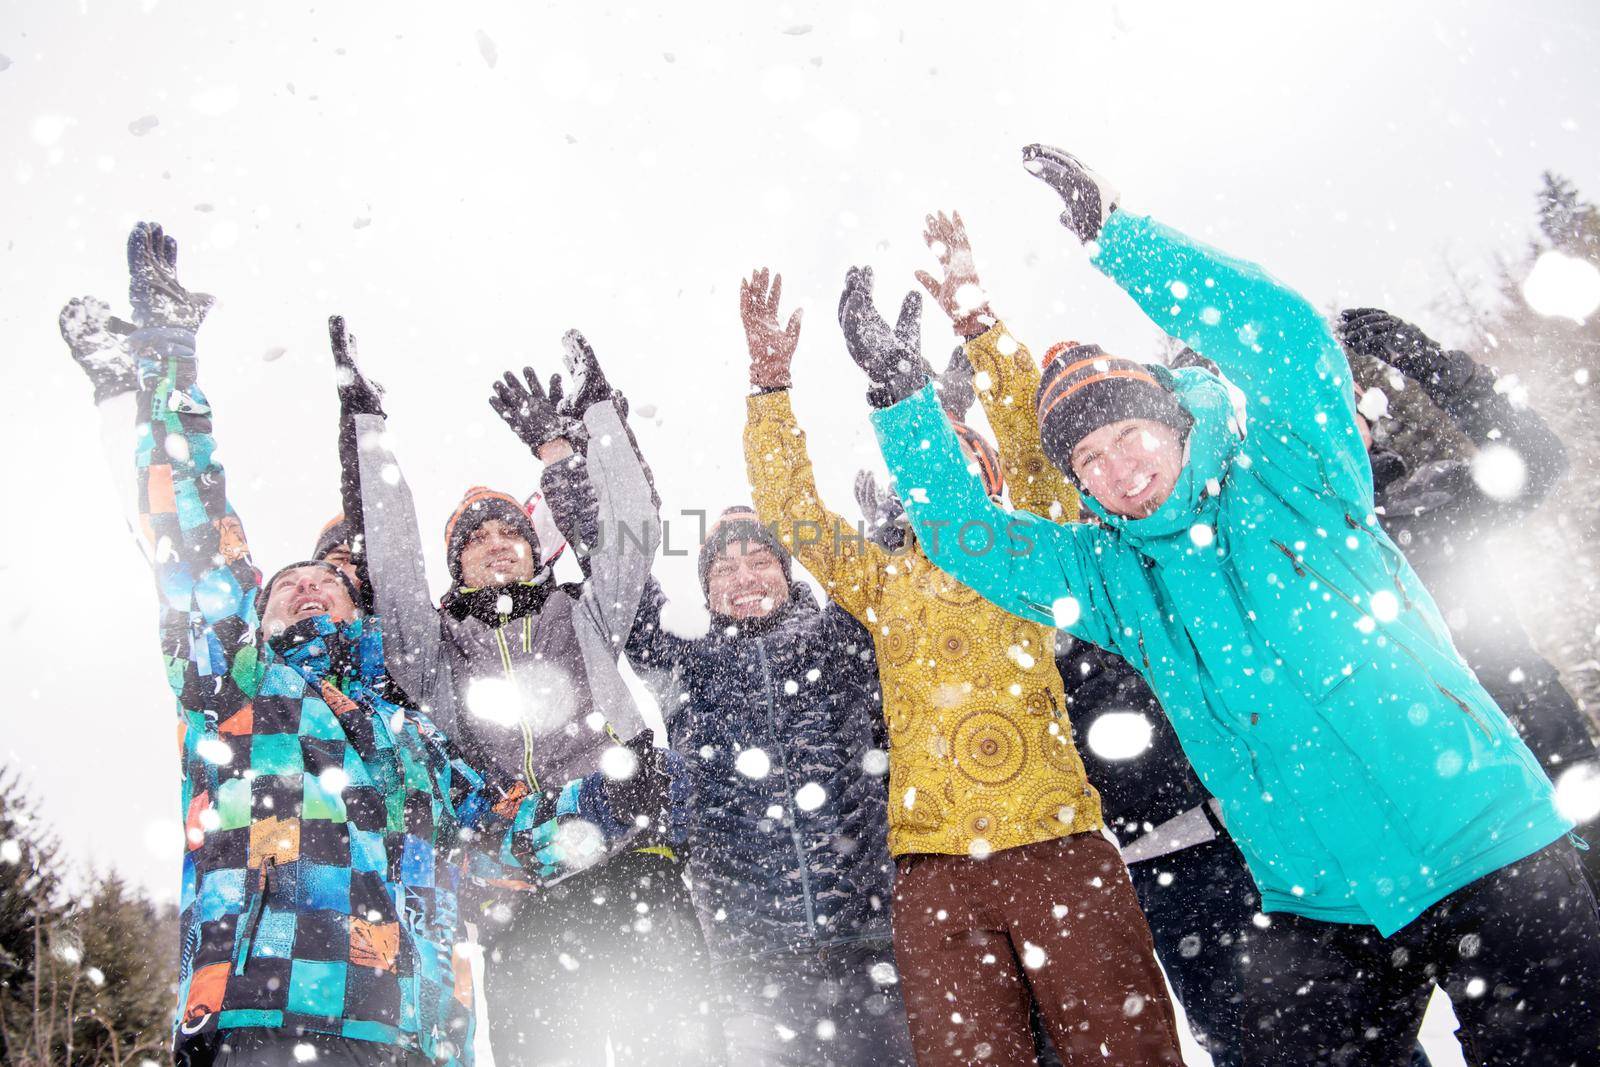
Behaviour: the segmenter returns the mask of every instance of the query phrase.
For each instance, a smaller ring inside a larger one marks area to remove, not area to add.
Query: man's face
[[[789,601],[789,589],[780,560],[768,547],[753,541],[731,539],[711,565],[708,574],[708,594],[711,610],[717,614],[736,619],[765,618]]]
[[[354,617],[355,609],[345,585],[338,574],[326,567],[313,565],[298,567],[284,573],[273,583],[270,597],[263,613],[262,624],[267,636],[276,636],[297,622],[319,615],[327,615],[335,623],[347,622]]]
[[[1071,452],[1072,471],[1084,489],[1110,513],[1137,520],[1151,515],[1170,497],[1184,463],[1183,446],[1179,431],[1152,419],[1125,419],[1102,426],[1084,437]]]
[[[350,545],[346,543],[342,543],[330,549],[321,560],[333,566],[343,573],[353,586],[359,589],[360,583],[357,570],[353,560]]]
[[[462,584],[470,588],[489,588],[531,580],[535,572],[533,547],[517,528],[500,519],[491,518],[478,525],[468,536],[461,553]]]

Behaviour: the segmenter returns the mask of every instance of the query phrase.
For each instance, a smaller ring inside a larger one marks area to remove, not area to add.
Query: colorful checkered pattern
[[[192,332],[156,328],[134,335],[140,362],[138,472],[144,531],[153,549],[161,604],[161,634],[169,681],[178,697],[187,849],[183,865],[180,985],[175,1041],[180,1044],[241,1027],[287,1028],[401,1045],[444,1064],[470,1062],[472,1011],[467,964],[456,955],[458,850],[480,832],[484,856],[549,875],[583,859],[564,850],[556,830],[568,819],[583,818],[605,835],[624,829],[611,817],[599,776],[539,797],[489,790],[424,716],[390,702],[383,672],[381,634],[373,619],[336,625],[321,617],[306,640],[282,654],[258,637],[260,574],[253,565],[242,527],[226,499],[223,469],[214,461],[209,406],[196,384]]]

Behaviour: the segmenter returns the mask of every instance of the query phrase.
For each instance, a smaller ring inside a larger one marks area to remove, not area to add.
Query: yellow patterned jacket
[[[797,426],[787,391],[750,396],[745,440],[746,458],[757,512],[836,601],[873,633],[890,742],[889,841],[892,853],[972,854],[976,856],[1102,827],[1100,804],[1073,742],[1061,680],[1054,663],[1054,630],[1000,610],[933,565],[917,545],[893,554],[859,536],[859,529],[820,503],[803,432]],[[1027,352],[999,324],[967,345],[980,396],[996,435],[1013,506],[1068,521],[1077,515],[1077,495],[1042,454],[1033,405],[1040,372]]]

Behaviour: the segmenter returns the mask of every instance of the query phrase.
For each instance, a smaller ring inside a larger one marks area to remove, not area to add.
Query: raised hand
[[[1118,195],[1115,189],[1071,155],[1060,149],[1040,144],[1031,144],[1023,148],[1023,166],[1033,175],[1052,188],[1067,205],[1060,217],[1061,224],[1074,231],[1083,242],[1096,240],[1104,223],[1118,205]]]
[[[178,242],[165,234],[159,224],[142,222],[135,225],[128,238],[127,253],[130,278],[129,296],[135,324],[140,327],[177,327],[196,331],[214,303],[214,297],[201,293],[192,293],[179,282],[177,275]]]
[[[572,420],[561,412],[546,393],[533,369],[526,366],[523,371],[525,383],[508,370],[502,379],[493,383],[489,404],[514,433],[536,453],[544,446],[558,439],[568,437]]]
[[[892,330],[873,304],[873,273],[870,267],[848,269],[839,307],[839,320],[849,353],[873,383],[867,397],[875,406],[887,407],[910,395],[927,382],[930,371],[920,353],[920,327],[921,295],[913,290],[904,297],[896,326]]]
[[[796,309],[783,327],[778,324],[782,282],[781,274],[771,276],[770,288],[768,282],[769,270],[761,267],[740,284],[740,311],[750,356],[750,383],[759,389],[787,389],[792,385],[791,364],[798,342],[802,316],[802,309]]]
[[[943,268],[942,280],[920,269],[914,275],[949,317],[957,334],[968,339],[978,336],[993,324],[994,317],[978,277],[969,239],[958,211],[947,216],[942,211],[926,217],[924,240]]]
[[[1415,380],[1422,381],[1437,370],[1444,352],[1443,347],[1414,325],[1383,310],[1372,308],[1353,308],[1342,311],[1337,332],[1343,345],[1350,351],[1378,359]]]
[[[620,393],[611,387],[592,347],[578,330],[574,329],[563,335],[564,362],[572,381],[573,395],[566,399],[564,389],[556,395],[563,396],[561,413],[574,419],[581,420],[586,410],[595,403],[609,399],[617,400],[623,415],[627,415],[627,406]],[[555,389],[557,380],[553,376],[551,389]]]
[[[61,334],[71,350],[72,357],[93,384],[95,403],[135,389],[138,382],[134,364],[125,339],[134,329],[133,325],[111,315],[109,306],[94,296],[71,299],[61,310],[58,321]]]
[[[342,410],[349,414],[383,415],[382,400],[384,391],[381,385],[363,375],[357,364],[356,337],[347,331],[346,323],[342,316],[334,315],[329,318],[329,332],[336,373],[336,386]]]
[[[969,411],[976,400],[974,369],[963,345],[957,345],[953,351],[946,369],[936,379],[935,385],[942,407],[950,419],[957,422],[965,422]]]

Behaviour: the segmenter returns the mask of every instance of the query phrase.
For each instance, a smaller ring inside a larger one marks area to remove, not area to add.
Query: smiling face
[[[325,562],[335,567],[343,573],[353,586],[359,588],[361,585],[349,543],[340,543],[327,551],[320,559]]]
[[[1153,514],[1170,496],[1185,462],[1181,433],[1159,421],[1138,418],[1121,420],[1102,426],[1081,439],[1071,453],[1072,472],[1084,489],[1111,514],[1139,520]]]
[[[268,636],[275,636],[296,623],[318,615],[327,615],[335,623],[347,622],[354,617],[355,609],[345,584],[339,574],[325,566],[307,565],[284,572],[275,579],[262,618],[262,625]]]
[[[490,518],[480,524],[468,534],[460,556],[460,567],[464,586],[471,588],[489,588],[532,580],[535,571],[533,550],[525,536],[513,525],[497,518]]]
[[[765,618],[789,601],[789,589],[781,561],[771,549],[757,542],[731,538],[708,570],[707,588],[711,612],[736,619]]]

